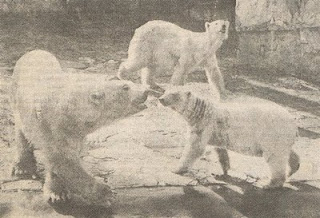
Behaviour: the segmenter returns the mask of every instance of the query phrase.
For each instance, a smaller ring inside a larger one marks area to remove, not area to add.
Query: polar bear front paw
[[[63,203],[71,199],[70,193],[69,191],[61,187],[55,187],[54,189],[45,184],[43,189],[44,193],[44,196],[46,200],[49,204],[54,204]]]

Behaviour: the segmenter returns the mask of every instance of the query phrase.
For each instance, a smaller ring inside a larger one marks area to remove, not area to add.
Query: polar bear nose
[[[143,90],[139,90],[137,94],[136,95],[135,99],[133,99],[133,103],[136,104],[142,104],[147,100],[148,96],[148,90],[144,89]]]
[[[144,90],[142,96],[142,101],[145,102],[147,100],[149,92],[149,90]]]
[[[166,106],[166,103],[164,98],[159,98],[159,102],[164,106]]]
[[[224,23],[222,26],[222,30],[225,30],[226,29],[226,25]]]

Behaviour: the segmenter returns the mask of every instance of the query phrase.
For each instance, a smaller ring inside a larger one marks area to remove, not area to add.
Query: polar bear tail
[[[290,170],[288,176],[290,176],[296,172],[297,172],[300,167],[300,159],[297,153],[293,151],[291,151],[289,159],[289,164]]]

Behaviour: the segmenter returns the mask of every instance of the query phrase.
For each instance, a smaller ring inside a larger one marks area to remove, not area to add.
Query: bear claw
[[[55,204],[65,202],[71,199],[70,193],[66,191],[63,191],[59,193],[59,194],[52,191],[44,191],[45,193],[45,197],[49,203]]]

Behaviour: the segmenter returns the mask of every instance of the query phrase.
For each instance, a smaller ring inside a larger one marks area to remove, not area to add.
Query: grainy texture
[[[0,217],[111,217],[110,212],[94,205],[88,206],[72,204],[49,205],[43,197],[45,159],[41,150],[35,150],[34,155],[37,161],[37,178],[18,180],[11,178],[11,168],[14,161],[14,121],[9,103],[13,68],[19,58],[28,51],[42,49],[53,53],[58,59],[64,71],[74,78],[74,83],[62,82],[73,88],[76,83],[84,85],[91,80],[102,84],[102,74],[107,77],[116,75],[119,66],[127,57],[127,51],[135,29],[151,20],[164,20],[194,32],[205,32],[205,21],[226,20],[230,22],[229,37],[217,52],[220,69],[225,78],[226,88],[230,99],[247,99],[248,95],[273,101],[285,107],[294,117],[298,124],[299,135],[293,148],[301,158],[301,168],[288,179],[283,188],[269,192],[257,187],[258,182],[268,178],[269,172],[268,166],[261,157],[253,157],[229,151],[230,163],[229,176],[223,176],[217,153],[212,147],[207,147],[205,153],[184,176],[171,172],[176,168],[187,141],[187,124],[183,119],[166,108],[157,106],[158,100],[151,95],[146,103],[149,108],[135,115],[103,127],[87,136],[84,146],[89,150],[81,155],[81,164],[86,172],[99,182],[106,183],[118,193],[111,208],[115,217],[275,217],[311,218],[320,216],[320,193],[319,189],[320,167],[319,157],[320,117],[318,62],[318,44],[319,2],[315,0],[246,1],[242,0],[185,1],[175,0],[134,0],[114,1],[96,0],[92,1],[74,0],[18,0],[12,1],[0,0],[0,178]],[[209,90],[205,72],[197,71],[188,76],[186,89],[203,96],[214,97]],[[156,79],[161,88],[167,89],[172,73],[165,73]],[[137,84],[140,80],[140,72],[129,78]],[[83,72],[91,76],[81,76]]]

